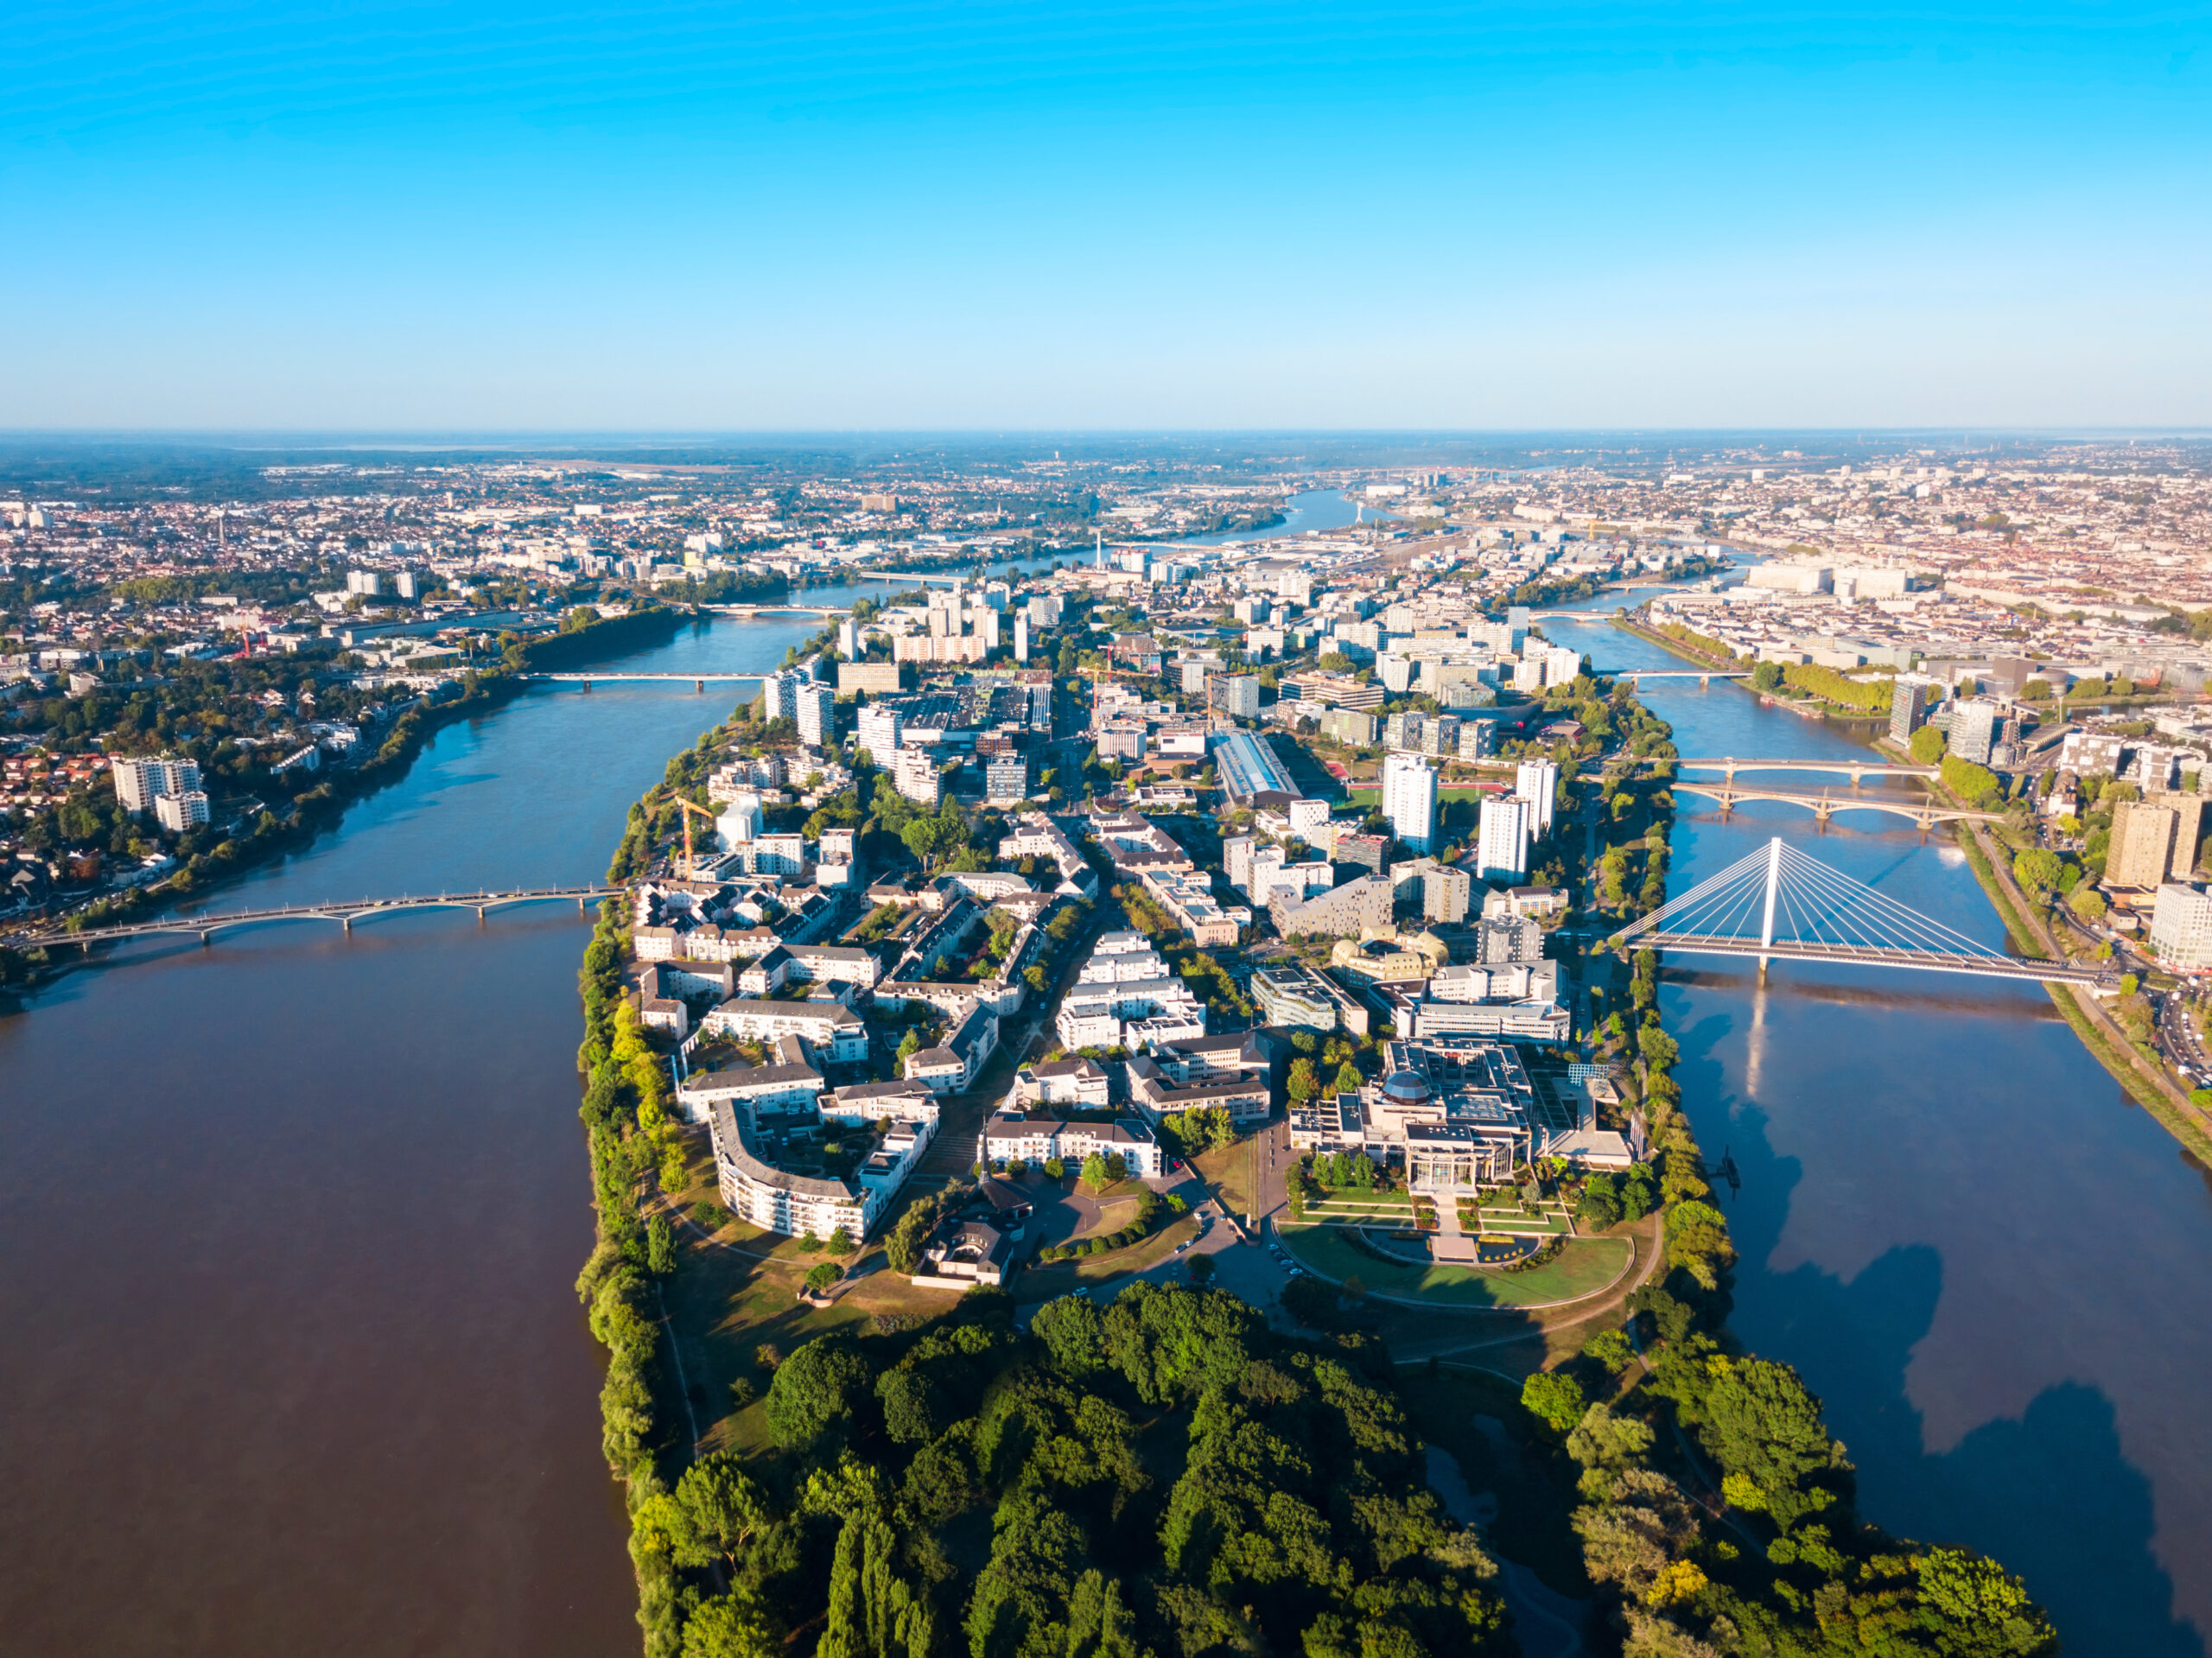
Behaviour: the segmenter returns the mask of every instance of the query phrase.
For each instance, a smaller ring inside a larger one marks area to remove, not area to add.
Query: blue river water
[[[1776,963],[1762,987],[1751,962],[1681,957],[1664,975],[1662,1009],[1682,1045],[1684,1101],[1710,1159],[1732,1154],[1744,1183],[1727,1207],[1740,1252],[1732,1327],[1754,1350],[1798,1366],[1857,1464],[1861,1510],[1902,1534],[1980,1547],[2024,1574],[2074,1654],[2196,1658],[2212,1626],[2212,1442],[2202,1425],[2203,1377],[2212,1371],[2212,1212],[2206,1172],[2133,1102],[2076,1040],[2040,988],[1969,977]],[[2004,931],[1955,842],[1874,812],[1841,814],[1825,832],[1801,809],[1753,804],[1724,821],[1713,803],[1680,794],[1670,890],[1682,893],[1775,836],[1972,937],[2002,946]],[[1803,720],[1728,684],[1656,679],[1643,692],[1686,755],[1822,758],[1866,752],[1845,727]],[[1683,665],[1660,649],[1595,619],[1545,624],[1548,635],[1611,667]]]

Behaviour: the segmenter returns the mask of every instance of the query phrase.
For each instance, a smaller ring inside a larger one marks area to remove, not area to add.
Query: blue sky
[[[814,4],[451,7],[359,1],[315,5],[16,5],[0,123],[0,428],[758,430],[859,428],[2212,425],[2212,9],[2113,6],[1820,10],[1768,6]]]

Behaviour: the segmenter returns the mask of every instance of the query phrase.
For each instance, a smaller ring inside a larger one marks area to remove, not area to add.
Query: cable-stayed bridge
[[[1608,942],[1623,951],[1646,947],[1687,954],[1719,955],[1815,962],[1834,962],[2110,988],[2116,976],[2099,966],[2012,956],[1970,937],[1809,857],[1777,838],[1612,936]]]

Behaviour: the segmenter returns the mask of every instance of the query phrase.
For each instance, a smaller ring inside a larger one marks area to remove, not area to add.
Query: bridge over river
[[[7,941],[18,948],[49,948],[70,944],[90,946],[162,934],[195,934],[207,944],[219,930],[243,925],[297,920],[335,921],[348,933],[356,921],[411,910],[473,909],[481,920],[490,910],[515,905],[573,899],[581,912],[591,899],[618,895],[623,888],[600,884],[588,886],[501,890],[456,894],[372,898],[249,911],[177,915],[99,928],[64,929],[19,935]]]

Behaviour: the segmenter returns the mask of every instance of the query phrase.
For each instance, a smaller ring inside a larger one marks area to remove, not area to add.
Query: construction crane
[[[696,859],[694,852],[691,819],[694,815],[705,818],[711,825],[716,822],[716,815],[707,808],[702,807],[678,795],[675,802],[682,810],[684,850],[684,880],[696,880]]]

